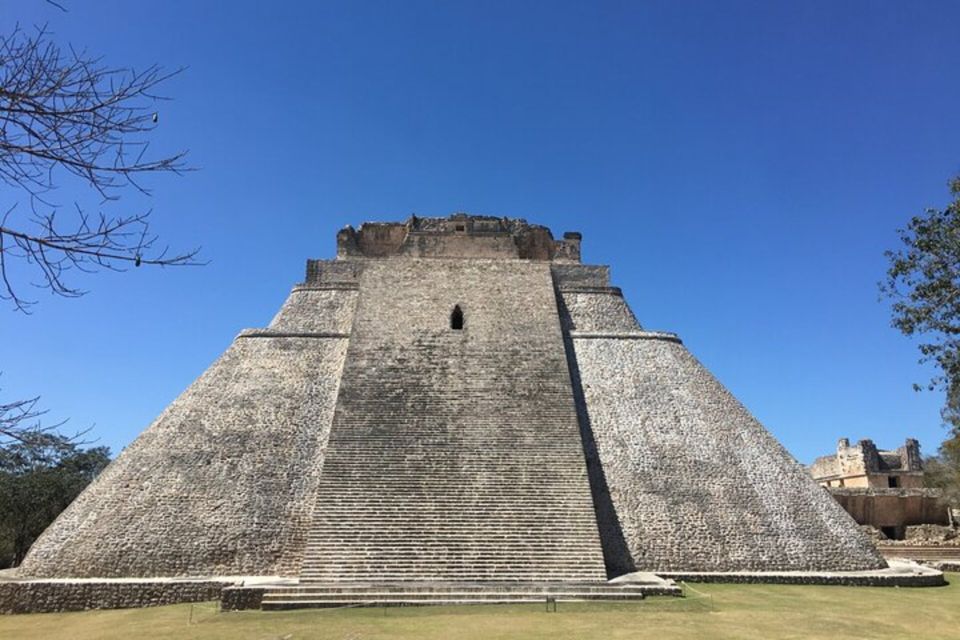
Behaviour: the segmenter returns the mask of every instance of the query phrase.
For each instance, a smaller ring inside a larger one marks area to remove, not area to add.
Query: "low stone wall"
[[[905,526],[927,524],[948,525],[947,507],[942,502],[942,491],[938,489],[918,489],[836,488],[831,487],[827,490],[858,524],[879,527],[892,527],[901,528]]]
[[[798,575],[770,573],[656,573],[660,577],[680,581],[694,583],[776,584],[893,587],[928,587],[943,586],[947,584],[942,572],[930,572],[922,574],[884,574],[870,575],[853,573],[848,575],[830,573],[807,575]]]
[[[135,608],[183,603],[219,600],[225,583],[217,581],[76,581],[12,581],[0,583],[0,614],[59,612],[104,609]]]
[[[254,609],[260,609],[262,601],[266,588],[262,587],[226,587],[221,592],[220,597],[221,611],[234,611]]]

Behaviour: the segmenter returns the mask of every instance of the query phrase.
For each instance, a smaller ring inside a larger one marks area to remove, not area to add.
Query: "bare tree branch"
[[[168,72],[155,64],[142,70],[110,67],[84,50],[60,49],[44,26],[28,32],[16,26],[8,36],[0,36],[0,181],[23,195],[30,205],[10,203],[0,219],[0,299],[10,301],[16,310],[27,313],[34,302],[23,297],[13,263],[28,265],[41,277],[30,284],[70,298],[86,293],[64,279],[68,271],[123,270],[127,264],[166,266],[199,265],[198,248],[177,253],[160,246],[149,225],[150,212],[130,214],[89,213],[78,206],[66,213],[49,197],[57,186],[55,178],[62,173],[85,182],[107,205],[119,198],[124,189],[150,195],[138,177],[144,174],[167,173],[179,174],[191,170],[185,163],[185,151],[158,158],[150,157],[148,136],[159,124],[157,104],[164,99],[155,92],[159,85],[183,70]]]
[[[30,445],[39,443],[60,429],[68,421],[64,420],[53,424],[42,425],[42,417],[47,414],[47,410],[39,408],[39,396],[29,399],[16,401],[9,403],[0,403],[0,450],[15,442]],[[69,436],[61,436],[64,440],[78,445],[86,442],[81,440],[90,430],[86,429]]]

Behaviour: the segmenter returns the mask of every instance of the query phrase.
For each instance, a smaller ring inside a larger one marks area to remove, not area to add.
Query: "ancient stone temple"
[[[684,347],[677,335],[642,329],[605,267],[581,264],[579,233],[555,241],[549,229],[521,220],[456,214],[448,218],[414,218],[398,223],[368,223],[338,232],[336,259],[308,261],[305,282],[296,286],[268,328],[242,331],[223,355],[139,436],[36,542],[20,569],[20,578],[84,578],[264,576],[289,579],[300,588],[403,583],[602,585],[609,579],[644,571],[662,574],[793,571],[872,571],[887,565],[848,515]]]
[[[815,481],[826,489],[859,524],[874,528],[879,537],[894,540],[903,540],[909,528],[919,525],[951,525],[951,515],[948,504],[944,502],[942,489],[925,487],[923,463],[918,440],[907,438],[904,445],[894,450],[881,450],[869,439],[861,440],[852,446],[847,438],[840,438],[834,454],[817,458],[809,470]]]

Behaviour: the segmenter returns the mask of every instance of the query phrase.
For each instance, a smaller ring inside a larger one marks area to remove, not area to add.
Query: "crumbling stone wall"
[[[836,454],[818,457],[810,467],[810,473],[818,483],[826,487],[855,488],[899,488],[918,489],[923,487],[923,469],[918,440],[908,438],[903,446],[891,451],[880,451],[872,440],[864,439],[851,446],[848,438],[841,438],[838,442]]]
[[[413,216],[404,222],[366,222],[357,231],[349,225],[339,232],[337,238],[337,258],[350,259],[381,258],[402,255],[413,258],[458,258],[520,259],[541,261],[580,262],[580,233],[567,232],[562,240],[555,240],[548,227],[528,224],[525,220],[461,214],[455,214],[447,218],[422,218]]]

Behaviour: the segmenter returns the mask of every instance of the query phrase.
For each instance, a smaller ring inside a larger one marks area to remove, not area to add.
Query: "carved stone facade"
[[[903,446],[895,450],[880,451],[870,439],[861,440],[855,445],[851,446],[848,439],[843,438],[838,441],[836,454],[817,458],[810,469],[815,480],[824,487],[869,488],[895,488],[914,489],[923,487],[923,469],[918,440],[908,438]]]
[[[817,458],[810,468],[810,472],[816,482],[825,487],[858,524],[871,526],[881,530],[885,538],[902,539],[908,526],[927,524],[949,524],[947,506],[941,501],[942,490],[924,487],[922,459],[918,441],[909,437],[897,450],[879,450],[871,440],[865,438],[852,446],[847,438],[841,438],[838,443],[836,454]]]
[[[46,578],[247,575],[300,577],[301,583],[425,580],[599,582],[629,572],[831,571],[879,569],[886,564],[856,524],[723,386],[688,352],[675,334],[643,330],[604,266],[580,264],[580,234],[554,239],[549,229],[518,220],[457,214],[447,218],[413,218],[401,223],[370,223],[338,233],[336,260],[309,260],[305,282],[296,286],[268,328],[242,331],[224,355],[168,408],[41,536],[20,568],[20,575]]]

